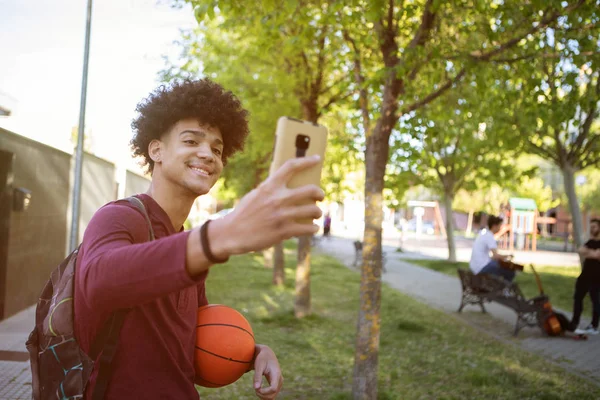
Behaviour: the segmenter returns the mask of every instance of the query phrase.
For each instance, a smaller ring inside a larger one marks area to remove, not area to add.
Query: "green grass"
[[[384,285],[382,292],[381,331],[379,358],[379,399],[600,399],[599,389],[536,356],[497,342],[444,313],[430,308]],[[279,357],[285,379],[284,389],[278,399],[351,399],[351,385],[356,325],[359,302],[359,275],[342,266],[333,259],[325,256],[313,256],[311,283],[313,315],[298,321],[293,315],[294,257],[293,247],[286,246],[286,286],[278,288],[271,286],[272,270],[264,268],[260,255],[250,255],[233,258],[230,262],[212,269],[207,282],[207,293],[210,302],[229,305],[241,311],[251,323],[257,342],[270,345]],[[198,388],[202,399],[256,399],[252,386],[252,373],[248,373],[237,382],[224,388],[216,389]]]
[[[537,266],[535,268],[539,275],[543,286],[544,291],[550,298],[551,304],[555,307],[568,311],[572,310],[572,302],[575,285],[575,281],[580,272],[580,267]],[[446,260],[430,259],[407,259],[405,261],[444,273],[451,276],[458,278],[457,272],[457,268],[469,269],[468,263],[464,262],[451,263]],[[539,294],[539,290],[534,275],[529,267],[525,265],[525,271],[517,273],[515,280],[526,297],[532,297]],[[589,301],[584,304],[584,309],[591,316],[591,304]]]

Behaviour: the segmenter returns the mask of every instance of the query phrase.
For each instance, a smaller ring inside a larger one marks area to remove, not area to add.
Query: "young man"
[[[323,236],[327,238],[329,238],[330,235],[331,225],[332,220],[329,212],[328,211],[324,218],[323,229],[324,231]]]
[[[582,272],[576,281],[574,297],[573,313],[570,327],[578,334],[599,334],[598,328],[600,315],[600,219],[592,219],[590,225],[590,239],[579,250],[579,254],[584,260]],[[583,309],[583,301],[587,293],[589,293],[592,301],[593,313],[593,317],[590,325],[585,329],[579,329],[578,327]]]
[[[470,269],[475,274],[490,274],[500,276],[509,281],[513,280],[515,276],[515,272],[501,267],[498,261],[510,261],[510,257],[500,255],[497,251],[497,244],[494,235],[500,231],[502,223],[502,219],[491,215],[488,219],[488,230],[484,230],[476,239],[473,246],[470,262]]]
[[[207,193],[216,182],[229,156],[242,149],[248,130],[248,114],[234,95],[208,80],[182,82],[158,89],[138,105],[139,117],[131,124],[136,134],[131,142],[134,155],[142,157],[152,175],[151,185],[147,193],[138,195],[148,212],[157,240],[148,242],[148,224],[140,211],[125,201],[112,202],[100,209],[88,224],[78,258],[75,291],[75,334],[84,351],[89,352],[92,341],[108,317],[116,310],[129,308],[122,328],[105,399],[199,399],[195,388],[193,359],[197,307],[208,304],[205,292],[205,282],[209,268],[233,255],[264,249],[290,237],[316,234],[319,226],[294,222],[297,217],[316,219],[322,215],[315,202],[323,199],[324,191],[313,185],[290,190],[285,185],[293,174],[319,162],[314,158],[298,158],[287,163],[272,176],[243,198],[232,213],[200,229],[184,232],[183,225],[196,198]],[[256,345],[254,368],[254,389],[260,399],[274,399],[282,386],[282,376],[276,356],[268,346]],[[91,398],[96,380],[95,370],[86,389],[86,398]],[[261,388],[263,375],[270,384]]]

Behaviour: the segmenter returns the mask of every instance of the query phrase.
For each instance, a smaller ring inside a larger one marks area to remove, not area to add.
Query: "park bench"
[[[457,312],[461,312],[466,305],[479,305],[483,313],[487,312],[484,305],[485,302],[496,302],[514,310],[517,315],[517,319],[513,336],[517,336],[520,330],[525,326],[532,327],[538,326],[544,332],[543,323],[547,315],[547,311],[542,307],[548,298],[546,295],[541,295],[528,299],[523,295],[518,285],[513,282],[509,282],[498,276],[484,274],[476,275],[469,270],[459,268],[458,273],[462,286],[462,297],[460,306]]]
[[[352,266],[356,268],[362,264],[362,257],[363,243],[357,240],[353,242],[355,252],[355,256],[354,261]],[[382,270],[385,274],[386,270],[385,265],[387,260],[386,259],[386,253],[382,251]]]

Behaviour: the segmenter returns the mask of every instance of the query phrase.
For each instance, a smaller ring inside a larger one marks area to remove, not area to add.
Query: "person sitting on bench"
[[[502,219],[491,215],[488,219],[488,230],[483,229],[481,233],[476,239],[473,246],[472,253],[469,265],[471,270],[475,275],[480,274],[488,274],[500,276],[509,281],[513,280],[515,276],[515,271],[501,267],[500,262],[504,261],[508,263],[512,257],[500,255],[497,251],[497,244],[494,235],[500,231],[502,224]]]

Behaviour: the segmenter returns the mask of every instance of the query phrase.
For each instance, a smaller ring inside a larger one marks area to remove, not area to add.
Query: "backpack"
[[[92,400],[103,400],[110,376],[111,363],[116,351],[119,334],[126,314],[128,310],[117,310],[107,320],[92,343],[90,354],[86,354],[80,347],[75,337],[74,328],[74,298],[75,268],[80,245],[52,272],[38,300],[35,317],[35,326],[26,343],[30,358],[32,377],[32,398],[36,400],[57,399],[73,400],[83,398],[88,381],[94,368],[99,369]],[[143,213],[149,227],[149,241],[154,240],[154,233],[146,210],[142,202],[134,196],[125,199]],[[95,366],[95,361],[100,353],[99,363]]]
[[[571,330],[570,327],[570,321],[567,317],[567,316],[561,313],[554,310],[552,310],[552,311],[557,319],[561,327],[561,333]]]

